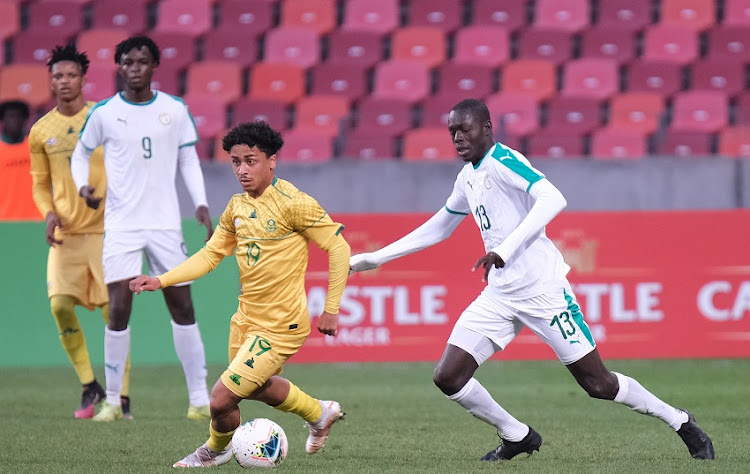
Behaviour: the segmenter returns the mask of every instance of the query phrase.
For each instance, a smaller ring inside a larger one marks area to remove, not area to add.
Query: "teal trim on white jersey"
[[[529,182],[529,185],[526,190],[527,193],[533,184],[544,177],[538,174],[524,163],[518,159],[513,150],[509,149],[498,143],[493,151],[492,156],[499,162]]]

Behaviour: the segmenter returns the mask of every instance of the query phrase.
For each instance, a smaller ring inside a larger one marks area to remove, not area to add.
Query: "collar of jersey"
[[[154,102],[157,96],[158,92],[158,91],[154,90],[152,99],[146,102],[133,102],[126,99],[122,91],[120,92],[119,93],[120,98],[125,102],[132,105],[139,106],[143,106],[148,105]]]
[[[472,165],[475,170],[478,169],[486,157],[492,154],[497,145],[497,143],[493,145],[476,165]]]

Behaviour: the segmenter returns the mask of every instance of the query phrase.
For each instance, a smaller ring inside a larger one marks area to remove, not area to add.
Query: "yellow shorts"
[[[274,375],[282,373],[284,363],[299,350],[306,340],[309,330],[290,334],[281,334],[267,332],[260,328],[236,320],[245,318],[236,313],[231,319],[229,341],[229,357],[231,361],[227,370],[222,374],[221,379],[225,386],[236,395],[243,398],[249,397],[251,393],[260,387]]]
[[[108,302],[108,292],[103,278],[102,259],[102,250],[103,238],[102,234],[66,234],[61,237],[63,244],[50,247],[47,265],[47,278],[48,296],[61,295],[67,295],[74,296],[81,305],[91,310]]]

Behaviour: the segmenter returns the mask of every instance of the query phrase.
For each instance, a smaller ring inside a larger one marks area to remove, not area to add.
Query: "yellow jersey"
[[[38,120],[31,129],[29,136],[29,146],[31,154],[31,167],[33,198],[43,217],[50,211],[54,211],[61,220],[63,228],[59,230],[62,234],[103,233],[104,201],[97,210],[89,208],[79,194],[72,177],[70,169],[70,160],[90,108],[94,103],[89,101],[75,116],[65,116],[55,108]],[[106,177],[103,158],[103,149],[99,146],[91,156],[89,183],[96,188],[96,196],[104,196],[106,189]]]
[[[304,283],[308,260],[309,241],[313,241],[322,249],[328,251],[345,226],[333,221],[316,200],[285,180],[276,178],[258,198],[251,198],[247,193],[237,194],[231,198],[212,237],[201,251],[173,270],[158,277],[164,287],[186,279],[186,266],[190,266],[194,258],[200,256],[207,262],[207,268],[213,269],[223,257],[235,254],[239,269],[241,288],[238,313],[248,324],[274,333],[309,332],[310,324]],[[337,294],[329,294],[326,311],[337,314],[343,284]]]

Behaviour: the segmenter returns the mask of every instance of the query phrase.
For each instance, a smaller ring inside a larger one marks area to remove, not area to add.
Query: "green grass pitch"
[[[609,361],[608,368],[629,374],[668,403],[691,410],[713,440],[718,458],[712,462],[693,460],[676,434],[656,419],[636,414],[615,403],[589,399],[564,368],[555,362],[487,362],[476,376],[505,408],[541,433],[544,439],[541,451],[530,457],[522,456],[505,463],[482,463],[478,459],[497,444],[496,432],[444,397],[431,382],[433,363],[376,364],[288,365],[284,374],[314,397],[340,400],[346,412],[346,419],[334,426],[324,452],[311,456],[304,453],[306,430],[301,419],[248,400],[241,404],[243,420],[259,417],[272,418],[284,428],[289,439],[289,456],[277,471],[289,473],[440,473],[485,472],[542,473],[633,473],[750,472],[750,360],[672,360],[668,361]],[[145,473],[174,472],[170,465],[206,440],[209,424],[185,419],[187,396],[181,369],[177,366],[164,367],[135,367],[131,385],[132,407],[135,420],[104,424],[72,418],[80,396],[74,375],[70,367],[34,369],[0,368],[0,473]],[[212,470],[218,472],[244,472],[234,461]],[[208,373],[212,384],[224,367],[211,365]]]

